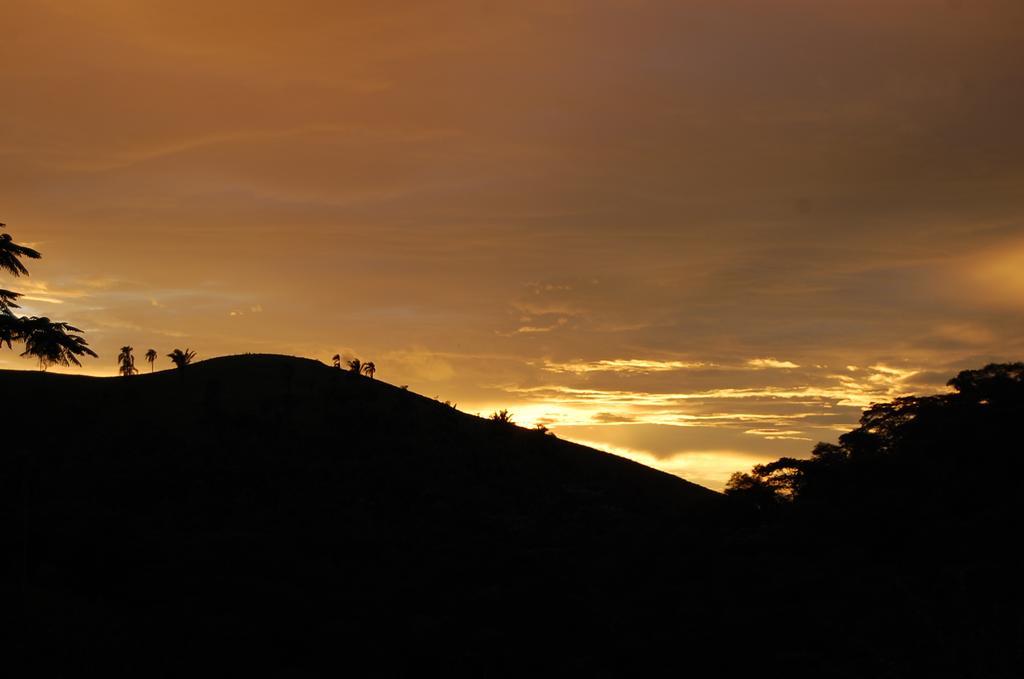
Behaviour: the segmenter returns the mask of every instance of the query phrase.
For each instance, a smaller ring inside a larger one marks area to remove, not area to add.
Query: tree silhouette
[[[11,291],[0,289],[0,346],[6,343],[9,349],[13,348],[12,342],[19,339],[21,326],[20,320],[13,313],[12,309],[20,308],[16,301],[21,295]]]
[[[362,372],[371,379],[375,378],[374,377],[376,368],[374,362],[366,362],[362,367]]]
[[[39,361],[40,369],[45,371],[51,364],[67,367],[72,365],[81,366],[78,356],[86,355],[97,358],[97,354],[87,347],[87,342],[78,333],[83,331],[64,322],[54,322],[44,317],[33,317],[22,320],[21,338],[25,343],[25,350],[21,355],[25,357],[34,357]]]
[[[503,409],[495,412],[490,416],[491,420],[497,423],[505,425],[513,425],[514,423],[511,413],[507,409]]]
[[[39,259],[42,255],[37,251],[28,247],[19,245],[13,242],[12,237],[8,234],[0,234],[0,269],[9,273],[15,277],[28,274],[27,270],[20,260],[22,258]],[[0,229],[5,228],[6,224],[0,223]]]
[[[6,344],[9,349],[13,349],[13,342],[23,339],[26,319],[17,317],[12,310],[20,307],[16,301],[22,294],[8,290],[0,290],[0,346]],[[23,257],[37,259],[41,257],[40,253],[30,248],[14,243],[9,234],[0,234],[0,271],[4,271],[15,277],[27,275],[28,271],[19,259]],[[0,223],[0,229],[6,228],[6,224]]]
[[[349,371],[357,374],[361,374],[362,370],[362,364],[359,358],[354,358],[346,362],[349,369]]]
[[[22,294],[7,290],[0,289],[0,312],[8,312],[14,308],[20,308],[16,301]]]
[[[947,382],[947,386],[951,386],[965,398],[971,401],[995,405],[1021,398],[1024,394],[1024,363],[1013,363],[1009,364],[990,364],[981,369],[963,371]]]
[[[342,360],[340,354],[335,354],[332,359],[334,369],[335,368],[340,369]]]
[[[726,493],[763,509],[774,505],[835,503],[838,497],[863,496],[862,488],[870,486],[882,497],[879,478],[903,485],[892,496],[912,497],[913,484],[923,485],[928,478],[933,484],[925,501],[931,501],[945,485],[955,490],[970,474],[985,474],[985,465],[980,463],[979,441],[986,441],[992,450],[1002,450],[1018,442],[992,438],[1005,421],[1020,421],[1024,399],[1024,363],[989,364],[980,370],[963,371],[947,383],[956,392],[931,396],[897,398],[890,402],[875,404],[862,413],[859,427],[839,437],[839,444],[818,443],[807,459],[783,458],[753,467],[750,473],[735,473],[726,487]],[[1007,461],[999,461],[1000,468],[1006,473]],[[948,476],[950,468],[957,472]]]
[[[196,355],[196,353],[187,348],[184,351],[180,349],[174,349],[168,356],[179,370],[183,370],[188,365],[192,362]]]
[[[78,357],[86,355],[96,357],[96,353],[89,349],[86,340],[78,334],[81,330],[64,322],[54,322],[44,317],[18,317],[13,310],[20,308],[17,302],[21,293],[0,289],[0,346],[6,344],[9,349],[13,349],[13,342],[25,342],[25,351],[20,355],[36,357],[44,371],[50,365],[81,365]],[[22,258],[39,259],[42,255],[32,248],[15,243],[9,234],[3,233],[0,237],[0,271],[4,271],[17,278],[29,272],[22,262]],[[6,224],[0,223],[0,229],[6,228]]]
[[[123,346],[118,356],[119,371],[122,376],[126,377],[130,377],[138,372],[134,364],[133,347],[129,346]]]
[[[158,356],[156,350],[151,348],[146,352],[145,356],[146,360],[150,363],[151,367],[151,373],[155,370],[154,366],[155,362]]]
[[[10,350],[13,348],[13,341],[17,341],[21,339],[23,324],[15,317],[11,314],[0,312],[0,347],[6,344]]]

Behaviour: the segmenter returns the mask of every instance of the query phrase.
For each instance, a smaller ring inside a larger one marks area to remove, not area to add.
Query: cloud
[[[729,450],[680,450],[668,455],[655,455],[648,451],[628,446],[616,445],[585,439],[574,439],[575,442],[597,448],[683,478],[715,490],[723,490],[730,476],[735,472],[747,470],[756,464],[764,462],[766,458],[741,451]]]
[[[605,359],[596,361],[583,361],[559,363],[547,361],[544,362],[544,369],[551,372],[580,374],[594,372],[648,373],[683,370],[708,367],[712,365],[708,363],[684,361],[671,361],[640,359]]]
[[[634,417],[626,415],[609,412],[600,412],[593,414],[591,419],[595,422],[606,424],[616,424],[631,423],[637,421]]]
[[[62,304],[67,301],[81,299],[89,295],[89,288],[80,284],[69,286],[57,285],[38,279],[22,279],[17,282],[16,286],[24,295],[22,299],[26,301],[38,301],[53,304]]]
[[[774,358],[755,358],[747,361],[747,365],[748,365],[756,369],[764,369],[768,368],[777,369],[795,369],[801,366],[789,361],[781,361]]]
[[[240,317],[249,314],[258,314],[263,312],[263,306],[258,304],[250,306],[246,309],[234,309],[228,312],[229,317]]]
[[[804,436],[802,431],[796,430],[784,430],[769,428],[764,429],[751,429],[744,432],[745,434],[759,436],[768,440],[786,440],[809,441],[814,439]]]
[[[382,367],[386,366],[393,372],[407,375],[413,378],[433,382],[445,382],[451,380],[456,374],[455,366],[448,358],[423,348],[407,349],[387,352],[380,363]]]
[[[867,377],[867,382],[858,381],[843,374],[825,377],[823,384],[788,387],[769,386],[709,389],[691,392],[653,392],[572,387],[552,384],[532,387],[506,386],[505,390],[514,393],[539,396],[546,399],[568,403],[615,403],[623,405],[673,406],[692,401],[727,400],[736,401],[763,400],[819,401],[843,406],[866,407],[872,403],[907,394],[899,385],[906,376],[913,375],[915,371],[905,371],[898,374],[887,372],[877,372]]]

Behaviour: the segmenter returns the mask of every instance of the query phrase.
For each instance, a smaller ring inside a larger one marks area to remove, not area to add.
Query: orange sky
[[[192,347],[203,357],[250,351],[293,353],[328,360],[336,351],[376,361],[381,378],[481,413],[508,406],[522,423],[547,422],[563,437],[588,441],[719,488],[731,470],[782,454],[799,455],[855,423],[862,405],[902,393],[934,391],[957,369],[1021,357],[1024,296],[1024,94],[1023,4],[1016,0],[793,0],[481,2],[167,2],[7,0],[0,6],[0,217],[15,238],[45,252],[28,279],[0,285],[29,293],[26,311],[80,324],[101,356],[85,372],[112,375],[118,347]],[[32,367],[13,352],[3,351],[0,367]]]

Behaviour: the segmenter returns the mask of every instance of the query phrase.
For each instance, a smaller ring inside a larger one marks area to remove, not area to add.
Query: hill
[[[532,431],[470,416],[437,401],[309,360],[279,356],[249,355],[208,360],[179,371],[123,378],[93,378],[18,371],[0,372],[7,428],[2,463],[5,513],[21,530],[8,559],[9,577],[26,608],[22,648],[56,668],[116,664],[174,676],[202,657],[216,657],[236,668],[242,665],[305,673],[371,661],[385,674],[427,667],[465,672],[529,666],[552,650],[572,664],[603,656],[601,639],[612,641],[657,594],[654,573],[673,564],[714,528],[723,496],[627,460]]]
[[[724,496],[634,463],[539,433],[477,418],[395,387],[309,361],[277,356],[243,356],[206,361],[181,372],[103,379],[16,372],[0,373],[5,421],[0,476],[6,561],[2,595],[20,615],[7,641],[40,676],[78,675],[85,667],[115,675],[176,676],[218,673],[299,676],[422,676],[571,676],[754,675],[800,677],[1016,677],[1024,660],[1024,561],[1017,543],[1024,528],[1024,464],[1019,435],[1024,416],[1024,364],[992,365],[957,375],[948,394],[900,399],[868,408],[856,429],[800,458],[783,458],[736,477]]]

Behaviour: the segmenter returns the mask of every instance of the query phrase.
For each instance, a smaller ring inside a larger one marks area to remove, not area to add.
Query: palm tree
[[[182,370],[193,361],[196,355],[194,351],[187,349],[183,351],[179,349],[175,349],[171,353],[167,355],[178,368]]]
[[[362,366],[362,370],[363,374],[367,375],[370,379],[374,379],[375,369],[375,364],[372,362],[367,362]]]
[[[9,349],[13,348],[12,342],[20,340],[23,326],[21,319],[15,316],[12,310],[20,307],[15,301],[22,295],[11,291],[0,289],[0,346],[6,343]]]
[[[77,357],[84,355],[97,357],[96,353],[89,349],[84,338],[76,334],[83,331],[64,322],[54,322],[44,317],[21,318],[23,325],[21,336],[25,343],[25,350],[21,355],[25,357],[31,356],[38,359],[41,371],[52,365],[68,366],[82,366]]]
[[[362,363],[358,358],[354,358],[346,362],[350,371],[357,374],[361,374],[362,368]]]
[[[10,350],[13,348],[13,342],[21,340],[23,329],[23,325],[21,321],[12,314],[6,313],[0,313],[0,347],[6,344]]]
[[[502,425],[513,425],[514,423],[511,413],[507,409],[503,409],[495,412],[489,417],[492,421]]]
[[[7,290],[0,290],[0,347],[4,344],[13,349],[13,341],[25,342],[25,351],[20,355],[36,357],[40,363],[40,368],[44,370],[50,365],[81,365],[77,357],[85,355],[97,356],[88,346],[84,338],[77,334],[83,331],[66,323],[50,321],[47,317],[17,317],[11,309],[19,308],[17,301],[21,294]],[[42,255],[34,249],[14,243],[10,235],[3,232],[0,236],[0,269],[16,277],[29,274],[21,258],[39,259]],[[6,224],[0,223],[0,229],[6,228]]]
[[[20,258],[25,257],[32,259],[39,259],[42,255],[37,251],[28,247],[19,245],[14,242],[9,234],[0,234],[0,270],[6,271],[15,277],[28,274],[26,267],[21,263]],[[0,228],[5,228],[6,224],[0,223]]]
[[[13,342],[22,340],[25,332],[25,319],[16,317],[12,309],[20,308],[16,301],[22,294],[11,291],[0,289],[0,345],[7,344],[9,349],[13,349]],[[27,270],[20,260],[23,257],[37,259],[41,257],[40,253],[33,249],[14,243],[10,234],[0,234],[0,271],[5,271],[16,277],[29,274]],[[0,229],[6,228],[6,224],[0,223]]]
[[[151,348],[146,352],[145,356],[146,360],[150,363],[151,367],[151,374],[154,370],[154,366],[155,362],[158,356],[156,350]]]
[[[342,360],[340,354],[335,354],[332,359],[333,363],[333,367],[339,369],[341,368],[341,362]]]
[[[118,356],[119,370],[120,374],[125,377],[130,377],[138,372],[134,364],[133,347],[129,346],[123,346]]]
[[[20,308],[16,301],[16,300],[23,295],[12,291],[0,289],[0,313],[10,313],[11,308]]]

